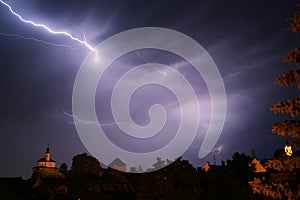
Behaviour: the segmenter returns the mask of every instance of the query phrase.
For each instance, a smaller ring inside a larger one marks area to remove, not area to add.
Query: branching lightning
[[[12,14],[16,16],[19,20],[25,23],[33,25],[33,26],[41,28],[47,31],[52,34],[55,34],[64,35],[75,41],[80,43],[84,45],[89,49],[92,51],[96,51],[91,45],[86,42],[86,39],[82,40],[79,39],[75,37],[69,33],[65,31],[55,31],[50,28],[47,26],[46,25],[37,23],[30,20],[25,19],[20,15],[14,11],[10,5],[5,2],[1,0],[0,1],[0,3],[6,6]]]
[[[76,50],[76,49],[69,45],[58,44],[35,38],[23,36],[18,34],[14,34],[0,33],[0,35],[1,35],[9,37],[14,37],[26,40],[30,40],[40,43],[47,45],[53,46],[56,47],[63,47],[67,48],[71,50]]]
[[[136,51],[136,52],[138,56],[139,57],[146,63],[148,63],[147,59],[142,56],[139,51]]]
[[[213,148],[213,149],[209,151],[205,150],[205,151],[210,153],[214,152],[218,152],[216,153],[219,154],[222,152],[223,148],[222,144],[221,146]]]
[[[114,126],[120,124],[129,124],[127,123],[114,123],[116,122],[108,123],[102,123],[100,124],[99,122],[89,121],[82,119],[81,119],[78,117],[72,114],[68,113],[63,109],[63,113],[67,116],[74,119],[74,121],[73,122],[69,122],[69,123],[73,123],[88,124],[96,124],[102,127],[105,126]]]
[[[221,146],[214,148],[212,151],[212,152],[216,151],[218,155],[219,154],[222,152],[223,148],[223,146]]]
[[[97,122],[89,121],[81,119],[76,116],[69,113],[67,113],[63,108],[63,113],[67,116],[74,119],[74,122],[68,122],[71,123],[75,123],[90,124],[100,124]]]

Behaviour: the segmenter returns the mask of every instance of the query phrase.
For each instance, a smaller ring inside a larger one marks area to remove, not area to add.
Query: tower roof
[[[51,159],[50,157],[50,152],[49,145],[50,145],[48,142],[45,154],[46,155],[37,161],[38,162],[56,162],[56,161]],[[47,160],[46,157],[50,158]],[[49,155],[47,155],[48,153]]]

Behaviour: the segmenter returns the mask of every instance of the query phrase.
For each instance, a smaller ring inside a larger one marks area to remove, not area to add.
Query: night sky
[[[198,134],[190,148],[183,156],[195,166],[201,166],[207,160],[211,162],[215,153],[218,163],[229,158],[237,151],[250,154],[251,149],[255,149],[258,158],[272,157],[275,148],[281,148],[285,143],[285,139],[271,133],[271,124],[287,116],[275,116],[269,109],[273,103],[296,95],[296,90],[274,85],[275,77],[284,72],[286,68],[281,63],[282,57],[300,43],[299,36],[282,30],[286,25],[286,18],[292,16],[296,9],[293,5],[297,2],[288,0],[265,1],[237,0],[228,2],[219,0],[191,1],[135,1],[57,0],[47,1],[33,0],[27,1],[7,0],[14,10],[25,18],[39,23],[43,23],[55,30],[64,30],[81,39],[85,38],[93,46],[120,32],[139,27],[160,27],[172,29],[188,35],[203,46],[215,62],[223,78],[227,96],[227,108],[225,124],[221,135],[215,147],[209,155],[200,161],[197,156],[203,139],[206,121],[209,115],[209,96],[204,82],[178,58],[165,52],[145,50],[132,53],[114,63],[114,68],[107,72],[106,80],[99,83],[96,96],[96,109],[103,123],[110,123],[102,99],[107,98],[111,85],[124,69],[128,70],[130,65],[139,65],[154,61],[171,66],[183,73],[194,83],[201,108],[204,116],[200,122]],[[22,176],[28,179],[31,175],[31,169],[39,158],[43,156],[48,142],[54,160],[60,165],[64,161],[70,166],[73,155],[88,151],[79,138],[72,117],[72,91],[77,72],[83,61],[90,51],[84,46],[62,35],[54,35],[22,22],[12,15],[6,7],[0,4],[0,87],[1,91],[0,106],[0,176]],[[157,87],[145,86],[146,93],[139,91],[135,94],[129,106],[136,124],[148,125],[147,111],[152,104],[159,103],[167,106],[174,97],[163,88]],[[161,134],[162,138],[167,137],[179,125],[175,118],[166,121],[166,127]],[[146,144],[139,151],[151,150],[151,142]],[[112,140],[118,143],[118,136],[112,136]]]

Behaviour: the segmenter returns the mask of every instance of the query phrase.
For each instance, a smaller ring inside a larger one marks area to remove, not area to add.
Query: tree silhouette
[[[196,199],[198,194],[194,192],[194,185],[197,183],[193,181],[196,177],[196,169],[187,161],[179,158],[168,166],[164,167],[165,161],[160,158],[157,158],[157,162],[153,164],[153,167],[159,167],[162,169],[146,173],[139,175],[140,183],[136,189],[136,192],[138,199]]]
[[[154,167],[155,171],[156,170],[160,169],[166,166],[164,159],[163,161],[162,158],[158,157],[157,158],[156,164],[155,162],[152,166]]]
[[[72,162],[73,160],[72,164],[71,169],[73,173],[80,174],[99,174],[101,169],[99,161],[95,158],[85,153],[81,154],[80,154],[73,157]]]
[[[251,171],[250,172],[249,163],[251,162],[251,158],[243,153],[241,154],[237,152],[232,156],[232,160],[227,160],[227,168],[228,168],[239,178],[247,182],[249,180]]]
[[[59,168],[60,173],[66,175],[67,175],[68,169],[68,168],[66,163],[62,163]]]
[[[277,133],[281,136],[291,136],[294,140],[294,145],[298,146],[297,143],[299,143],[300,133],[300,122],[297,118],[300,114],[300,95],[297,98],[281,101],[273,105],[271,109],[275,114],[280,113],[284,114],[288,114],[294,119],[289,119],[279,122],[273,124],[272,129],[272,133]],[[283,86],[291,86],[296,84],[299,92],[300,88],[300,48],[295,48],[294,51],[290,52],[284,57],[282,62],[288,64],[288,69],[283,75],[276,77],[276,84]],[[300,32],[300,10],[294,14],[294,16],[287,19],[290,23],[288,27],[284,30],[290,30],[296,33]]]
[[[283,148],[280,148],[275,150],[273,155],[273,159],[278,159],[276,160],[284,159],[286,156],[287,158],[287,156]]]
[[[286,180],[271,181],[265,178],[254,178],[254,180],[249,183],[255,193],[259,193],[277,199],[300,199],[300,193],[299,191],[300,185],[297,181],[297,177],[300,171],[300,158],[297,156],[285,156],[281,150],[276,150],[274,154],[274,158],[269,160],[265,164],[265,168],[272,172],[279,173],[287,177],[296,177],[295,181],[290,178]],[[283,121],[272,124],[272,132],[286,138],[291,137],[293,138],[292,145],[296,151],[299,146],[300,130],[300,123],[299,119],[300,111],[300,96],[295,98],[278,102],[271,107],[271,111],[275,114],[279,113],[290,115],[290,119],[283,120]],[[276,84],[283,86],[292,86],[296,84],[299,92],[300,88],[300,48],[295,48],[294,51],[290,52],[284,57],[282,62],[288,65],[288,68],[283,75],[276,77]],[[288,27],[284,29],[296,33],[300,33],[300,10],[294,14],[294,16],[286,20],[289,21]],[[300,4],[296,5],[300,7]]]

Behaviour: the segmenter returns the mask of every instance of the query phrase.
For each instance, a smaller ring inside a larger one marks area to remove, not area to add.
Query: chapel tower
[[[38,178],[36,177],[45,178],[58,178],[59,176],[59,170],[60,169],[56,168],[56,161],[52,160],[51,157],[49,146],[49,144],[48,143],[44,157],[43,157],[37,161],[37,163],[35,167],[33,167],[32,176],[32,178]]]

